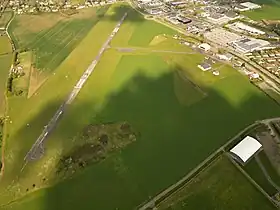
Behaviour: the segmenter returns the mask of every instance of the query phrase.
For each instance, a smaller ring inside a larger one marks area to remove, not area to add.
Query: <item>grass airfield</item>
[[[45,156],[39,161],[30,163],[20,172],[23,165],[23,158],[50,118],[66,97],[82,73],[87,67],[109,35],[127,7],[119,7],[115,5],[110,8],[104,16],[56,70],[56,74],[51,76],[30,99],[14,98],[10,100],[9,114],[13,122],[8,128],[8,136],[5,155],[5,173],[3,179],[3,187],[0,202],[4,203],[17,197],[23,196],[28,188],[31,193],[11,204],[3,207],[4,209],[23,210],[89,209],[132,209],[155,195],[178,180],[214,151],[242,129],[256,120],[275,116],[280,112],[280,107],[255,87],[243,76],[227,65],[219,65],[220,76],[216,77],[210,72],[203,72],[196,67],[205,59],[202,55],[191,51],[188,47],[175,42],[171,37],[175,32],[157,23],[147,20],[132,10],[108,49],[102,57],[100,62],[80,93],[68,109],[47,142]],[[140,133],[136,141],[108,156],[102,161],[77,173],[70,179],[60,182],[55,175],[56,167],[62,155],[77,147],[81,143],[74,139],[82,129],[90,124],[128,121],[136,131]],[[146,49],[120,53],[115,47],[141,47]],[[155,49],[166,49],[191,53],[184,55],[151,51]],[[165,39],[155,41],[155,37],[160,37],[165,35]],[[150,28],[149,33],[141,33],[146,28]]]

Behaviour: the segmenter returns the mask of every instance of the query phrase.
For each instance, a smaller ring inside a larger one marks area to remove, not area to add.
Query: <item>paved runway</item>
[[[127,13],[125,13],[105,42],[95,58],[90,65],[83,74],[71,92],[66,100],[59,108],[49,122],[45,127],[43,131],[24,158],[25,161],[29,161],[38,159],[43,156],[44,150],[44,142],[47,138],[48,136],[54,128],[58,121],[62,116],[66,106],[70,104],[76,97],[87,80],[91,74],[94,70],[102,55],[109,45],[111,41],[114,37],[115,35],[118,31],[121,25],[125,19],[127,15]]]

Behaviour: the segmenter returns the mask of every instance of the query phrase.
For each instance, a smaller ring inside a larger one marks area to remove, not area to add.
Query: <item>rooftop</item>
[[[253,137],[247,136],[234,147],[229,151],[237,156],[245,163],[263,146],[255,139]]]

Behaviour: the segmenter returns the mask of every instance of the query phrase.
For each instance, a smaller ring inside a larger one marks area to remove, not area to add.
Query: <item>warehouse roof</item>
[[[262,146],[257,140],[252,137],[248,136],[247,136],[234,147],[229,151],[232,153],[233,153],[239,157],[244,163],[258,151]]]

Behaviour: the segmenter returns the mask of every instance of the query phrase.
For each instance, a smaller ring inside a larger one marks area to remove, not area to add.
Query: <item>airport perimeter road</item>
[[[64,111],[66,106],[72,103],[89,77],[94,70],[102,55],[109,45],[111,41],[114,37],[127,15],[127,13],[125,13],[105,42],[95,58],[90,65],[83,74],[71,92],[66,100],[59,108],[49,122],[45,127],[43,131],[24,158],[25,161],[29,161],[38,159],[42,156],[44,152],[44,148],[43,144],[47,137],[54,128],[58,121],[61,117]]]

